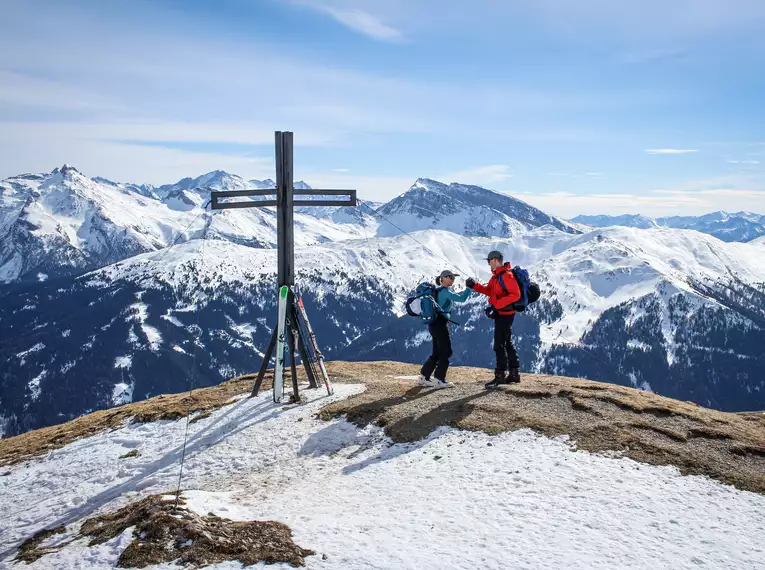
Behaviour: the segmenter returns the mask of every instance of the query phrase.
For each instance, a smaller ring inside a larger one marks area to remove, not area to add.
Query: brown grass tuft
[[[175,561],[183,566],[202,567],[226,561],[238,561],[247,566],[263,562],[267,564],[286,563],[296,567],[305,565],[305,557],[315,553],[310,550],[301,548],[293,542],[291,529],[282,523],[273,521],[256,521],[236,522],[210,514],[202,517],[184,508],[185,503],[181,497],[177,510],[173,496],[153,495],[124,507],[115,512],[94,517],[85,521],[81,527],[80,535],[91,538],[90,546],[101,544],[119,535],[130,527],[135,527],[133,534],[134,539],[118,558],[117,567],[138,568]]]
[[[60,526],[53,529],[46,529],[38,532],[30,538],[26,540],[19,546],[19,550],[14,560],[29,563],[33,563],[43,556],[58,551],[63,545],[59,545],[52,547],[41,547],[42,542],[57,534],[61,534],[65,532],[65,526]]]

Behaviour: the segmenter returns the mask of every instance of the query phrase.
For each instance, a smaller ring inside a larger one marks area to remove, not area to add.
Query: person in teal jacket
[[[434,322],[428,325],[432,339],[433,347],[432,353],[422,367],[418,381],[419,386],[442,388],[452,387],[453,385],[445,380],[452,351],[449,323],[451,319],[451,310],[455,302],[464,302],[471,293],[471,289],[465,289],[461,294],[454,293],[450,289],[454,282],[454,278],[459,275],[445,269],[436,279],[436,283],[439,287],[436,292],[436,301],[440,308],[439,313]]]

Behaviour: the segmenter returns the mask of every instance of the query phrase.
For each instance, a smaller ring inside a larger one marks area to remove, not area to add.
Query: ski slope
[[[763,568],[765,561],[765,498],[700,477],[683,477],[674,468],[647,466],[622,458],[574,451],[566,438],[549,439],[526,429],[494,436],[440,427],[423,441],[393,445],[377,427],[361,429],[340,418],[326,423],[315,416],[320,407],[334,399],[347,397],[364,389],[359,385],[336,385],[336,396],[328,397],[320,390],[302,392],[309,402],[299,406],[274,406],[269,392],[252,399],[243,398],[190,425],[183,484],[191,508],[201,514],[212,513],[236,520],[278,520],[292,527],[295,543],[317,552],[306,559],[307,569],[460,568],[586,569],[643,568]],[[67,524],[67,534],[50,540],[63,541],[92,513],[113,510],[137,498],[175,489],[185,421],[136,424],[73,442],[42,457],[8,468],[0,481],[0,503],[5,519],[0,531],[0,566],[9,567],[13,547],[40,529]],[[90,549],[82,539],[25,567],[33,569],[110,568],[131,539],[130,529],[117,538]],[[132,449],[141,452],[139,457],[119,459]],[[211,568],[240,568],[239,563],[223,563]]]

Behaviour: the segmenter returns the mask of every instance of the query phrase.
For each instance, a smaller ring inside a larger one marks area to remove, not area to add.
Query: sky
[[[162,184],[220,169],[249,178],[274,178],[273,131],[290,130],[295,133],[295,175],[315,187],[356,188],[365,199],[385,201],[407,190],[417,177],[480,185],[511,194],[556,215],[641,213],[647,215],[700,214],[716,210],[765,212],[765,5],[761,0],[471,0],[108,0],[0,0],[0,179],[26,172],[44,172],[68,162],[86,174],[126,182]]]

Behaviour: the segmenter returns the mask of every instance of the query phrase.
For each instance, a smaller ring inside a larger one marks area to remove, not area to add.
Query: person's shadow
[[[481,390],[479,392],[454,400],[444,402],[420,416],[405,416],[397,421],[385,426],[386,432],[394,435],[399,445],[387,446],[377,454],[344,468],[342,473],[350,474],[374,464],[389,460],[418,449],[425,445],[430,434],[442,426],[457,426],[464,419],[470,415],[475,408],[472,402],[486,395],[489,391]],[[331,455],[357,444],[359,448],[348,457],[356,456],[366,449],[372,438],[368,435],[359,432],[359,426],[365,426],[375,420],[385,409],[436,393],[428,390],[411,389],[404,396],[384,398],[350,408],[347,413],[348,422],[335,422],[309,437],[300,450],[301,455]]]

